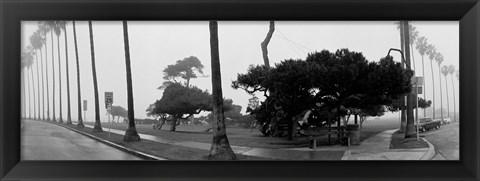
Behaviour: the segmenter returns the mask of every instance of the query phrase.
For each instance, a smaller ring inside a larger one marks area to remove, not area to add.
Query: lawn
[[[276,149],[281,148],[290,148],[307,147],[309,143],[309,138],[304,136],[302,137],[296,137],[294,140],[290,141],[285,138],[269,137],[264,136],[256,129],[252,130],[248,128],[227,127],[227,135],[231,145],[238,146],[264,148]],[[138,133],[158,136],[164,139],[174,141],[190,141],[206,143],[211,143],[212,139],[212,132],[203,132],[209,127],[200,125],[179,125],[175,132],[169,131],[170,125],[164,125],[161,130],[152,129],[152,125],[148,124],[136,124]],[[395,119],[375,119],[373,118],[365,122],[360,135],[360,140],[362,141],[385,130],[392,129],[396,129],[399,125]],[[106,132],[107,128],[111,126],[112,129],[127,130],[127,124],[119,123],[102,123],[102,126]],[[328,145],[327,135],[317,140],[317,145]],[[332,138],[332,144],[336,141],[335,134]],[[85,124],[93,125],[93,122],[86,122]]]

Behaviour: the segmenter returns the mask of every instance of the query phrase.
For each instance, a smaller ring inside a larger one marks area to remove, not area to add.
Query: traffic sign
[[[87,100],[83,100],[83,111],[87,111]]]
[[[105,92],[105,106],[108,110],[108,107],[112,105],[113,103],[113,92]]]
[[[415,94],[415,93],[418,94],[422,94],[423,92],[423,87],[421,86],[416,86],[418,87],[413,86],[412,89],[412,93]]]
[[[419,76],[415,76],[417,77],[412,77],[411,79],[411,83],[412,85],[416,85],[420,86],[423,85],[423,77]]]

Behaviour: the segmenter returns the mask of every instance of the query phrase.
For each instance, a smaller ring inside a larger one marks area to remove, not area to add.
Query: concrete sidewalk
[[[387,130],[363,141],[357,146],[351,146],[349,147],[336,145],[330,146],[318,146],[316,150],[308,148],[269,149],[265,148],[260,148],[237,146],[231,146],[233,150],[236,154],[282,160],[429,160],[434,156],[435,152],[434,146],[425,139],[423,140],[429,144],[429,148],[401,149],[389,149],[392,135],[397,130]],[[211,144],[207,143],[188,141],[176,141],[166,140],[161,137],[139,133],[140,137],[143,139],[161,143],[206,150],[210,150]],[[110,129],[111,133],[122,134],[126,132],[122,130]],[[86,127],[93,128],[91,125],[85,125]],[[108,127],[103,130],[107,131]]]

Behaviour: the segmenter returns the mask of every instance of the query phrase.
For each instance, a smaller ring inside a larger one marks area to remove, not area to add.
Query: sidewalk
[[[429,148],[401,149],[389,149],[392,135],[396,130],[387,130],[363,141],[357,146],[351,146],[349,147],[336,145],[330,146],[318,146],[316,150],[308,148],[271,149],[236,146],[231,146],[233,150],[236,154],[282,160],[429,160],[434,156],[435,150],[432,144],[425,140],[423,140],[429,144]],[[161,143],[206,150],[210,149],[211,144],[207,143],[187,141],[176,142],[163,139],[161,137],[139,133],[140,137],[143,139]],[[110,129],[111,133],[124,134],[125,131],[114,129]],[[85,125],[86,127],[93,128],[91,125]],[[103,130],[108,132],[108,127]]]

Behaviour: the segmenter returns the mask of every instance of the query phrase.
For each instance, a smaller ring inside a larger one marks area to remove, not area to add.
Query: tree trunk
[[[438,64],[439,70],[439,79],[440,91],[440,95],[441,105],[440,110],[441,116],[442,122],[443,120],[443,98],[441,78],[441,66],[442,65]]]
[[[447,105],[447,117],[450,117],[449,112],[450,112],[449,109],[449,102],[448,87],[447,77],[445,74],[444,78],[445,76],[445,81],[446,91]]]
[[[71,117],[71,111],[70,94],[69,72],[69,68],[68,51],[68,44],[66,28],[64,30],[65,43],[65,47],[66,63],[66,74],[67,92],[67,124],[72,124]]]
[[[432,96],[433,94],[432,99],[432,109],[433,113],[432,115],[433,119],[435,119],[435,115],[436,117],[435,112],[435,88],[434,79],[433,64],[433,59],[431,59],[431,65],[432,81]]]
[[[134,106],[133,91],[132,82],[131,67],[130,60],[129,43],[128,30],[127,21],[123,21],[124,42],[125,56],[126,70],[127,90],[128,112],[129,123],[128,128],[124,136],[124,140],[122,140],[127,142],[136,141],[141,141],[140,137],[137,132],[135,125],[134,112]]]
[[[30,70],[31,82],[31,86],[33,90],[32,89],[33,99],[33,119],[37,119],[36,104],[35,86],[34,83],[33,71],[33,67],[31,67]]]
[[[176,131],[176,129],[178,118],[175,116],[174,115],[170,126],[170,131],[174,131],[172,132]]]
[[[406,111],[405,107],[406,101],[406,96],[402,96],[400,102],[402,106],[400,111],[401,113],[401,117],[400,132],[403,133],[405,132],[406,128]],[[405,48],[404,30],[404,26],[402,22],[400,20],[399,28],[400,26],[400,37],[401,47],[401,51],[404,52]],[[402,64],[401,62],[402,68],[405,68],[405,59],[404,61],[402,57]]]
[[[415,137],[416,133],[414,121],[413,108],[414,102],[413,104],[414,98],[414,96],[412,92],[410,92],[407,97],[407,122],[406,129],[405,138]],[[404,30],[405,46],[406,44],[405,51],[406,63],[408,66],[411,71],[410,53],[410,49],[408,48],[409,42],[409,26],[408,21],[403,21],[404,26]]]
[[[427,101],[426,97],[426,93],[425,78],[424,63],[424,57],[422,54],[422,75],[424,80],[423,83],[423,97],[425,101]],[[424,117],[426,117],[426,108],[423,108],[424,113]]]
[[[454,122],[456,122],[456,97],[454,83],[453,74],[451,74],[452,87],[453,93],[454,111],[453,109],[454,117]]]
[[[31,101],[31,88],[30,79],[28,71],[29,70],[25,71],[27,79],[28,91],[28,106],[29,114],[28,118],[31,119],[32,119],[31,112],[32,114],[31,106],[32,108],[31,104],[32,106]],[[31,68],[26,67],[29,69]]]
[[[265,66],[270,67],[269,63],[268,52],[268,51],[267,47],[272,37],[273,33],[275,30],[275,25],[274,21],[270,21],[269,30],[264,40],[261,44],[261,46],[264,62]]]
[[[47,106],[47,121],[51,121],[50,116],[50,106],[49,108],[50,102],[49,95],[49,91],[48,70],[48,55],[47,45],[45,41],[44,45],[45,49],[45,74],[46,86],[46,90],[47,102],[46,100]],[[45,35],[45,39],[46,41],[46,37]]]
[[[63,123],[62,105],[62,89],[61,72],[61,67],[60,50],[60,45],[59,36],[57,36],[57,44],[58,50],[57,48],[58,60],[58,64],[59,70],[58,68],[59,76],[59,122],[62,123]]]
[[[22,75],[21,80],[22,82],[21,83],[22,87],[21,85],[22,95],[22,101],[23,107],[22,105],[23,110],[22,115],[24,120],[25,119],[27,118],[27,109],[26,107],[27,105],[25,89],[26,89],[25,78],[26,77],[25,74],[26,70],[25,72],[25,67],[22,67],[21,71]]]
[[[221,75],[219,55],[218,32],[218,26],[217,21],[209,21],[210,37],[211,58],[212,76],[212,86],[213,108],[213,124],[214,122],[213,137],[212,144],[210,150],[208,160],[236,160],[236,156],[231,148],[227,137],[226,130],[224,113],[223,106],[223,99],[221,81]]]
[[[85,127],[83,123],[82,112],[81,92],[80,77],[79,62],[78,49],[76,33],[76,28],[75,21],[73,21],[74,43],[75,45],[76,63],[77,73],[77,86],[78,98],[77,96],[78,102],[78,120],[77,127],[82,128],[84,128]]]
[[[55,103],[55,75],[54,58],[54,45],[53,40],[54,42],[53,36],[53,32],[51,31],[51,40],[52,47],[51,45],[52,51],[52,55],[51,53],[52,61],[52,77],[53,75],[52,82],[52,89],[53,93],[52,98],[53,116],[52,121],[54,122],[58,121],[56,120]]]
[[[44,94],[45,96],[44,80],[44,75],[43,68],[44,70],[43,63],[43,54],[41,49],[40,48],[41,65],[41,69],[40,67],[41,72],[42,86],[42,120],[45,120],[45,98]]]
[[[36,53],[36,63],[37,71],[36,69],[37,77],[37,99],[38,111],[38,115],[37,117],[40,121],[41,119],[41,110],[40,101],[41,103],[40,98],[40,81],[39,70],[40,62],[38,60],[38,56],[37,51],[35,51]]]
[[[101,126],[99,108],[99,102],[98,89],[96,72],[95,61],[94,44],[93,35],[92,22],[90,21],[88,21],[89,25],[90,39],[91,57],[92,63],[92,70],[94,87],[95,107],[95,125],[93,129],[93,132],[103,132],[103,130]]]

